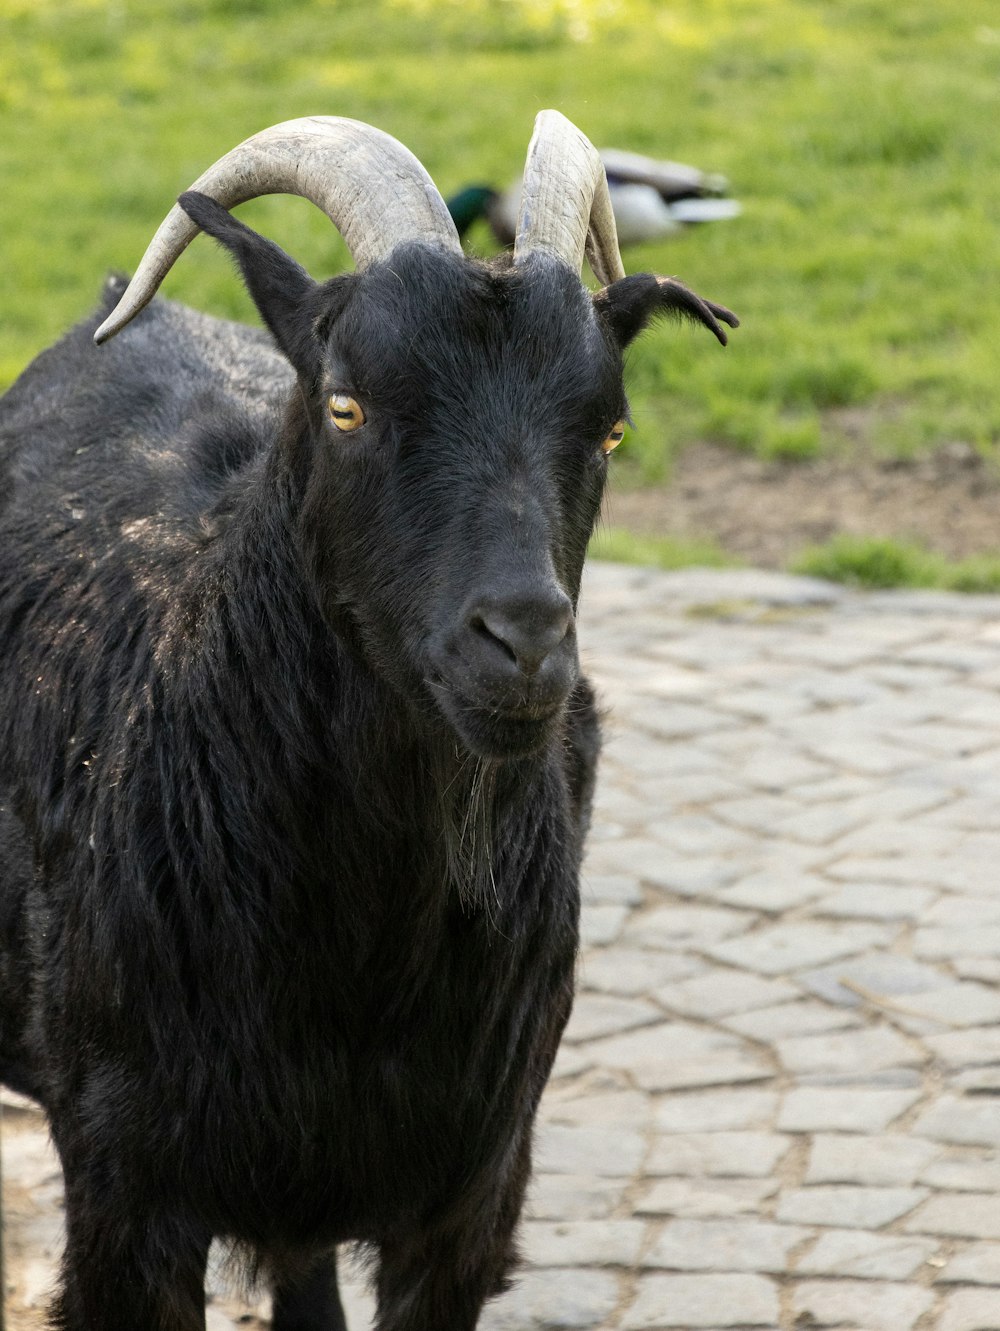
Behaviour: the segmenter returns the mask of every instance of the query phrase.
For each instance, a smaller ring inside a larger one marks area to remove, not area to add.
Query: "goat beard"
[[[496,880],[494,858],[498,820],[497,797],[500,771],[503,764],[467,751],[458,755],[458,767],[440,782],[441,833],[446,875],[465,909],[471,912],[482,910],[492,917],[503,909]]]

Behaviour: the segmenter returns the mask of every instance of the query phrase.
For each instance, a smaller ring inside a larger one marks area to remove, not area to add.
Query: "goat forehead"
[[[611,359],[587,292],[569,270],[557,263],[534,266],[529,270],[488,266],[412,246],[395,253],[391,262],[366,273],[359,300],[353,304],[343,330],[352,365],[361,378],[374,383],[385,377],[423,377],[428,385],[461,383],[462,376],[511,377],[511,386],[579,376],[584,384]]]

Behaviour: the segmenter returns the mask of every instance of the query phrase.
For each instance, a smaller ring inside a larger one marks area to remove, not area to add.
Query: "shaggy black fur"
[[[92,347],[95,316],[33,362],[0,406],[0,1078],[45,1106],[66,1176],[68,1240],[52,1324],[65,1331],[193,1331],[202,1326],[204,1263],[213,1236],[228,1238],[274,1286],[276,1331],[343,1327],[331,1256],[344,1240],[371,1246],[382,1331],[466,1331],[507,1278],[530,1160],[532,1121],[570,1008],[577,937],[577,875],[598,744],[593,694],[578,674],[574,620],[584,554],[606,479],[601,440],[624,411],[621,344],[657,309],[703,312],[655,284],[589,297],[575,275],[556,261],[488,267],[412,244],[364,272],[317,286],[286,256],[199,195],[183,206],[234,253],[283,358],[265,335],[158,301],[105,350]],[[367,416],[359,431],[338,434],[326,411],[332,393],[353,395]]]

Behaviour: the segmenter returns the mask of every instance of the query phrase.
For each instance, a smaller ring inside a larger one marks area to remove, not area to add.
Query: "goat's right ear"
[[[710,329],[724,347],[727,343],[727,335],[720,325],[719,320],[734,328],[740,324],[737,316],[726,307],[703,299],[675,279],[646,274],[637,274],[618,280],[595,294],[594,302],[597,313],[608,323],[623,350],[658,314],[679,317],[700,322]]]
[[[179,205],[200,228],[227,248],[238,263],[246,286],[265,324],[294,368],[307,380],[315,379],[319,369],[320,349],[314,330],[315,300],[319,286],[300,265],[276,245],[253,231],[207,195],[189,190],[178,198]]]

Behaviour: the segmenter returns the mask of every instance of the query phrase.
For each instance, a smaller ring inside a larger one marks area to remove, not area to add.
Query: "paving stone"
[[[1000,924],[978,927],[970,926],[962,928],[920,928],[915,931],[913,943],[914,954],[925,959],[945,961],[964,956],[983,956],[994,958],[1000,951]]]
[[[769,1006],[796,997],[799,991],[786,981],[765,978],[731,969],[714,968],[701,975],[662,987],[655,992],[655,999],[664,1007],[682,1014],[711,1020],[731,1013]]]
[[[866,1187],[847,1185],[816,1185],[807,1187],[785,1189],[779,1198],[775,1214],[777,1219],[784,1222],[864,1229],[879,1228],[907,1214],[927,1196],[927,1188],[887,1187]]]
[[[862,812],[838,803],[822,803],[798,808],[777,824],[776,831],[795,840],[818,845],[827,845],[860,826],[865,818]]]
[[[735,1087],[730,1089],[667,1095],[658,1100],[656,1110],[656,1127],[660,1133],[681,1133],[738,1131],[767,1128],[773,1121],[779,1105],[779,1095],[776,1091],[754,1088]]]
[[[934,825],[959,828],[970,831],[977,831],[982,828],[991,826],[996,814],[996,801],[992,798],[981,796],[966,796],[948,802],[928,815],[926,821]],[[995,711],[997,707],[997,700],[991,697],[987,703],[988,707]]]
[[[946,1150],[925,1166],[918,1177],[918,1181],[937,1189],[959,1191],[982,1191],[1000,1194],[1000,1157],[995,1150],[961,1148],[960,1150]]]
[[[953,679],[953,672],[944,668],[918,665],[910,662],[880,664],[869,672],[869,678],[892,689],[922,689]]]
[[[909,1232],[984,1239],[1000,1239],[1000,1197],[980,1193],[962,1192],[958,1193],[940,1193],[928,1199],[912,1216],[908,1217],[903,1227]]]
[[[924,914],[921,922],[925,925],[966,926],[980,927],[985,924],[1000,924],[1000,897],[994,900],[985,899],[981,896],[949,893],[940,897]]]
[[[947,1295],[935,1331],[998,1331],[1000,1327],[1000,1300],[995,1292],[982,1289],[955,1290]]]
[[[951,853],[962,840],[962,832],[926,824],[917,819],[902,821],[879,820],[870,815],[863,824],[838,839],[836,849],[850,855],[888,857],[894,855],[944,857]]]
[[[587,904],[611,903],[633,905],[641,903],[643,896],[642,890],[634,876],[623,874],[588,874],[584,872],[581,883],[581,894],[583,902]]]
[[[953,972],[962,979],[975,979],[994,984],[1000,984],[1000,958],[971,957],[953,959],[950,964]]]
[[[763,1080],[771,1076],[771,1069],[763,1055],[738,1039],[710,1029],[683,1022],[667,1022],[588,1044],[582,1048],[594,1064],[629,1070],[642,1088],[652,1091]]]
[[[365,1331],[375,1325],[375,1300],[367,1286],[367,1282],[363,1278],[345,1279],[341,1274],[339,1281],[341,1299],[348,1326],[354,1331]]]
[[[627,1219],[609,1219],[548,1222],[530,1221],[521,1227],[522,1249],[525,1261],[530,1265],[545,1267],[617,1266],[636,1266],[647,1227],[643,1221]]]
[[[823,607],[836,604],[846,597],[845,588],[825,580],[764,570],[741,569],[710,570],[694,567],[658,575],[657,584],[663,596],[680,605],[711,604],[746,601],[768,606]]]
[[[578,981],[581,988],[628,995],[644,994],[664,984],[704,972],[706,965],[695,958],[676,951],[642,949],[617,946],[612,949],[591,950],[581,958],[578,969]]]
[[[824,1072],[844,1072],[859,1075],[891,1068],[920,1066],[926,1059],[926,1054],[915,1041],[907,1040],[889,1027],[880,1026],[846,1031],[837,1030],[809,1036],[778,1040],[775,1047],[784,1069],[797,1074]]]
[[[995,1103],[988,1099],[972,1099],[945,1094],[940,1097],[921,1114],[911,1128],[913,1134],[953,1144],[1000,1146],[1000,1114]]]
[[[869,955],[806,972],[798,977],[798,982],[817,995],[833,1003],[858,1006],[863,1002],[878,1002],[904,995],[926,992],[946,986],[952,982],[949,976],[934,968],[915,961],[906,956],[877,951]]]
[[[783,745],[765,743],[756,746],[738,768],[742,780],[760,788],[799,797],[803,788],[830,779],[832,769],[801,752]],[[803,709],[803,701],[786,694],[778,693],[793,707],[796,714]]]
[[[646,703],[640,710],[637,720],[641,729],[669,742],[675,742],[733,726],[731,717],[712,708],[689,701],[680,701],[672,697],[669,702]],[[643,692],[665,692],[670,695],[675,692],[673,668],[658,668],[657,673],[642,684]]]
[[[529,1185],[525,1217],[537,1219],[574,1220],[607,1218],[613,1214],[621,1204],[628,1180],[602,1178],[591,1173],[578,1175],[535,1172]]]
[[[552,1081],[557,1081],[561,1079],[575,1077],[588,1071],[592,1066],[592,1059],[583,1046],[575,1046],[568,1043],[562,1043],[558,1050],[551,1074]]]
[[[756,794],[716,802],[713,807],[714,814],[724,822],[755,831],[761,828],[770,826],[797,812],[799,808],[793,800],[775,795]]]
[[[778,1296],[775,1284],[763,1276],[752,1274],[702,1274],[696,1275],[645,1275],[640,1277],[635,1298],[620,1322],[623,1331],[643,1331],[647,1328],[681,1328],[685,1331],[700,1331],[704,1328],[753,1327],[776,1327],[778,1318]]]
[[[884,884],[851,883],[821,897],[815,908],[820,914],[843,918],[916,920],[923,917],[924,913],[937,896],[936,889]]]
[[[993,1065],[968,1068],[952,1073],[947,1080],[948,1089],[957,1093],[995,1096],[1000,1095],[1000,1067]]]
[[[811,705],[808,700],[786,692],[777,691],[772,687],[750,687],[731,687],[721,696],[716,698],[716,705],[737,717],[770,722],[787,719],[807,711]],[[766,774],[759,784],[763,789],[784,789],[796,779],[811,779],[808,775],[800,778],[793,769],[792,773]],[[812,764],[819,771],[824,770],[817,764]],[[748,770],[741,767],[741,774]]]
[[[672,754],[668,745],[651,735],[644,735],[633,725],[626,735],[612,733],[605,741],[604,750],[612,763],[617,761],[636,783],[646,778],[656,778],[673,775],[679,770],[717,770],[718,765],[712,763],[710,757],[699,752],[697,757],[686,755],[679,761]],[[691,750],[691,745],[679,746]]]
[[[627,837],[593,845],[587,856],[587,874],[595,877],[608,876],[626,876],[636,879],[642,879],[661,870],[667,858],[667,852],[662,842],[651,838]]]
[[[863,736],[847,736],[818,742],[810,747],[816,757],[833,765],[841,766],[847,770],[874,776],[891,777],[905,771],[914,765],[916,756],[913,750],[899,745]]]
[[[924,1170],[942,1154],[942,1148],[934,1143],[901,1133],[872,1136],[819,1133],[813,1137],[805,1178],[807,1184],[832,1183],[848,1183],[866,1185],[910,1185],[918,1181],[929,1182]]]
[[[863,1331],[911,1331],[919,1319],[934,1304],[934,1295],[928,1290],[909,1284],[838,1279],[834,1280],[809,1280],[796,1284],[792,1292],[792,1306],[797,1325],[816,1327],[843,1327]]]
[[[651,887],[677,895],[702,898],[715,894],[732,882],[738,875],[738,870],[731,864],[715,855],[707,856],[690,855],[682,856],[675,852],[665,856],[660,868],[648,873],[645,882]]]
[[[905,1280],[913,1277],[928,1260],[938,1252],[940,1245],[936,1240],[870,1233],[862,1229],[826,1230],[809,1250],[797,1260],[795,1267],[796,1274],[863,1278],[885,1280]]]
[[[205,1323],[206,1331],[232,1331],[237,1322],[221,1308],[208,1303],[205,1308]]]
[[[982,1241],[967,1244],[949,1256],[946,1262],[937,1275],[938,1284],[964,1283],[1000,1286],[1000,1244]],[[992,1297],[995,1306],[998,1297],[995,1293]]]
[[[842,708],[849,704],[862,705],[874,699],[884,698],[886,691],[868,677],[868,673],[799,669],[794,676],[783,681],[783,687],[789,691],[798,694],[825,709]],[[836,733],[827,727],[823,733]]]
[[[859,775],[845,775],[827,766],[828,777],[797,788],[794,793],[799,802],[810,804],[830,803],[847,800],[857,797],[869,798],[882,787],[881,783]]]
[[[663,1215],[680,1218],[721,1217],[748,1214],[759,1215],[763,1203],[779,1190],[779,1182],[773,1178],[711,1178],[695,1179],[679,1177],[660,1179],[646,1186],[641,1197],[634,1204],[635,1213],[642,1215]]]
[[[862,813],[867,821],[883,824],[889,820],[908,819],[913,826],[936,825],[926,813],[944,804],[952,796],[952,786],[945,780],[926,779],[918,781],[908,773],[897,783],[890,784],[882,781],[869,781],[867,790],[846,801],[847,807]],[[883,711],[886,702],[883,698],[873,708],[878,715]],[[884,846],[878,846],[875,853],[884,853]]]
[[[577,995],[571,1017],[563,1038],[571,1044],[649,1024],[662,1019],[662,1013],[658,1007],[646,1000],[583,992]]]
[[[584,905],[581,912],[580,933],[582,946],[591,946],[606,945],[615,941],[620,934],[628,913],[626,906],[618,904]]]
[[[996,649],[988,646],[950,641],[944,642],[940,641],[923,645],[907,650],[900,659],[920,665],[939,665],[951,670],[970,673],[996,666]]]
[[[801,1000],[722,1019],[720,1024],[750,1038],[772,1042],[784,1038],[830,1031],[860,1025],[860,1018],[847,1007],[837,1007],[809,1000]]]
[[[730,965],[743,966],[761,974],[778,975],[820,965],[838,958],[851,956],[886,942],[887,936],[882,926],[866,924],[824,925],[811,923],[785,922],[763,927],[752,934],[718,943],[707,949],[709,955]]]
[[[743,933],[755,922],[756,916],[749,912],[713,906],[675,905],[658,907],[636,914],[629,923],[623,938],[627,944],[659,948],[694,947],[702,949],[719,940]]]
[[[645,1172],[649,1175],[678,1175],[697,1176],[710,1175],[764,1177],[770,1175],[791,1146],[791,1139],[782,1135],[763,1132],[691,1132],[683,1135],[670,1134],[657,1138],[645,1163]]]
[[[660,872],[668,867],[670,857],[678,855],[695,856],[735,853],[743,849],[752,849],[756,844],[755,835],[728,825],[706,812],[694,811],[685,813],[672,813],[669,819],[662,820],[655,829],[662,839],[663,848],[659,866]],[[652,874],[658,872],[650,866]]]
[[[957,1027],[973,1027],[1000,1019],[1000,993],[991,987],[971,982],[965,982],[939,988],[927,993],[910,995],[898,1001],[900,1007],[906,1011],[945,1024]]]
[[[587,1089],[577,1082],[549,1089],[542,1101],[540,1121],[568,1123],[572,1125],[589,1126],[605,1125],[614,1127],[625,1126],[640,1130],[652,1121],[655,1111],[655,1103],[651,1097],[632,1089]]]
[[[856,1132],[869,1134],[883,1131],[920,1099],[921,1093],[917,1090],[873,1089],[858,1087],[808,1086],[793,1089],[785,1095],[777,1120],[778,1130],[793,1132]]]
[[[956,857],[910,856],[900,854],[889,856],[847,856],[828,866],[827,871],[831,877],[847,880],[867,880],[890,883],[923,885],[963,892],[975,891],[970,881],[969,866]]]
[[[478,1323],[482,1331],[525,1331],[535,1328],[586,1328],[600,1326],[616,1307],[620,1297],[618,1276],[613,1273],[593,1270],[559,1269],[553,1270],[528,1270],[518,1275],[513,1289],[496,1301],[487,1305]]]
[[[643,801],[660,810],[697,807],[739,795],[745,788],[741,782],[717,772],[705,772],[684,775],[649,779],[643,782],[639,793]]]
[[[790,909],[816,898],[829,889],[829,885],[822,879],[806,872],[795,873],[787,871],[761,871],[750,875],[718,892],[717,899],[729,905],[776,913]]]
[[[587,1174],[612,1177],[631,1177],[636,1173],[645,1153],[645,1142],[641,1133],[621,1128],[611,1135],[604,1126],[575,1126],[553,1123],[542,1123],[536,1135],[534,1154],[534,1166],[540,1173]]]
[[[770,1223],[756,1219],[735,1218],[710,1220],[674,1220],[667,1224],[642,1260],[645,1267],[663,1267],[681,1271],[754,1272],[784,1274],[787,1269],[789,1252],[811,1234],[806,1228]]]

